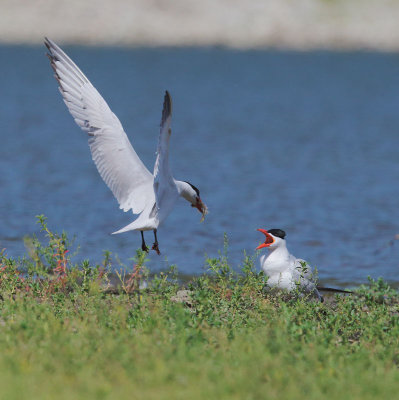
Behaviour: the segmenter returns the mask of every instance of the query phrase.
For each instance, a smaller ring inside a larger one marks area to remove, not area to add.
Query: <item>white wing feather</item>
[[[96,89],[70,58],[53,42],[46,38],[45,43],[49,51],[48,55],[57,80],[59,84],[59,88],[65,103],[78,126],[89,135],[89,144],[93,159],[102,178],[114,194],[121,208],[125,211],[131,210],[136,214],[141,212],[149,202],[154,201],[153,176],[144,165],[134,150],[119,120]]]

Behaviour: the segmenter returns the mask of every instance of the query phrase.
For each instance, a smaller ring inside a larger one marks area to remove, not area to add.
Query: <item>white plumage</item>
[[[132,230],[154,230],[155,238],[153,249],[159,252],[156,235],[156,231],[159,225],[167,216],[173,208],[179,196],[186,199],[204,215],[208,212],[206,207],[201,201],[198,189],[186,182],[174,180],[169,165],[169,142],[171,131],[172,102],[169,93],[165,94],[157,153],[153,174],[145,167],[133,148],[119,120],[96,89],[71,59],[67,56],[63,50],[52,41],[46,38],[45,43],[49,51],[48,55],[57,80],[59,84],[59,89],[65,103],[78,126],[89,135],[88,140],[93,160],[103,180],[111,190],[118,202],[121,209],[125,211],[132,210],[133,214],[140,214],[138,218],[130,224],[114,233],[120,233]],[[142,248],[146,249],[142,232]]]
[[[313,296],[322,302],[322,298],[316,286],[316,278],[310,267],[305,260],[299,259],[290,254],[286,246],[285,232],[279,229],[264,230],[263,228],[257,230],[265,234],[266,238],[265,242],[258,246],[257,250],[264,248],[269,249],[269,254],[261,255],[260,260],[261,267],[268,278],[267,285],[271,288],[281,289],[290,292],[296,291]]]

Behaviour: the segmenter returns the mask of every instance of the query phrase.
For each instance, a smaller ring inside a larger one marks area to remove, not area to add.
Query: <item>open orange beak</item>
[[[258,250],[265,247],[268,247],[275,242],[274,238],[266,231],[268,230],[260,229],[256,229],[259,231],[263,233],[266,237],[266,238],[265,242],[260,245],[255,249]]]

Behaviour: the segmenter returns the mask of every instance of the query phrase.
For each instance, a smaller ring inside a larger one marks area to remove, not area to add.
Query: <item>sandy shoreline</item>
[[[273,47],[299,49],[369,49],[387,51],[399,51],[399,1],[389,0],[298,0],[203,0],[199,1],[187,0],[103,0],[0,0],[0,43],[15,44],[41,44],[45,35],[61,43],[99,45],[146,46],[208,46],[221,45],[236,48],[254,48]]]

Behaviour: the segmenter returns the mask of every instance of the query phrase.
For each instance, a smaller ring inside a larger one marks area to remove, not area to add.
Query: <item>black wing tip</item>
[[[48,53],[46,53],[47,56],[50,60],[51,61],[55,59],[55,55],[54,57],[52,42],[46,37],[45,36],[44,44],[46,47],[48,51]]]
[[[44,44],[49,51],[51,52],[52,51],[51,47],[52,48],[53,43],[49,38],[45,36],[44,39]]]
[[[165,93],[163,107],[162,115],[161,126],[164,124],[168,117],[169,118],[171,116],[172,112],[172,100],[170,95],[168,91],[166,89]]]
[[[60,90],[63,92],[63,88],[61,84],[61,79],[57,72],[56,61],[58,61],[58,59],[54,52],[53,53],[53,48],[52,41],[46,37],[44,43],[48,50],[48,54],[47,52],[46,55],[50,61],[50,64],[54,72],[54,76],[57,81],[59,85]]]
[[[45,36],[44,39],[44,44],[49,52],[51,56],[51,57],[56,58],[56,52],[59,51],[63,52],[62,51],[54,41]]]

